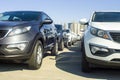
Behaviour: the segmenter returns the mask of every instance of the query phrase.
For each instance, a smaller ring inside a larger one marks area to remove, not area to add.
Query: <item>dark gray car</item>
[[[52,20],[48,15],[43,12],[31,11],[14,11],[12,12],[5,12],[0,14],[0,59],[13,60],[22,62],[26,62],[26,60],[28,64],[31,69],[39,69],[41,65],[43,56],[46,51],[51,51],[52,54],[55,55],[57,54],[58,50],[57,36],[57,32]]]

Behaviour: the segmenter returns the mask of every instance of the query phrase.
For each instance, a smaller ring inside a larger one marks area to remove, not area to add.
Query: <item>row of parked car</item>
[[[80,36],[72,32],[68,29],[64,30],[62,29],[62,25],[54,24],[52,19],[45,13],[44,12],[32,11],[13,11],[9,12],[5,12],[0,14],[0,60],[10,60],[14,61],[27,63],[30,69],[39,69],[42,63],[42,58],[43,60],[44,55],[47,51],[51,51],[51,54],[56,56],[57,54],[58,56],[58,50],[62,50],[64,49],[64,45],[68,47],[75,43],[78,40],[80,40]],[[82,61],[80,62],[82,63],[81,67],[83,72],[87,72],[91,71],[92,64],[103,65],[98,67],[109,66],[115,66],[119,67],[120,65],[120,12],[94,12],[92,16],[88,22],[85,18],[80,21],[82,25],[87,25],[87,28],[81,40]]]
[[[65,44],[66,47],[69,47],[79,40],[80,40],[81,36],[80,38],[80,35],[78,35],[70,30],[71,29],[63,29],[63,26],[59,24],[55,24],[56,29],[57,27],[58,37],[58,43],[59,47],[58,48],[59,50],[63,50]]]
[[[64,31],[64,35],[65,45],[66,47],[70,47],[72,45],[77,41],[80,40],[81,36],[80,38],[80,35],[75,34],[75,33],[68,29],[67,29],[65,30]]]
[[[0,60],[10,60],[20,62],[27,63],[30,69],[39,69],[42,63],[42,58],[43,60],[44,55],[47,51],[51,51],[51,55],[55,55],[55,57],[58,53],[58,49],[61,50],[65,49],[64,48],[64,44],[70,44],[70,45],[74,43],[73,40],[71,42],[71,36],[70,31],[66,30],[62,30],[62,26],[60,25],[54,25],[53,21],[46,13],[37,11],[11,11],[9,12],[5,12],[0,14]],[[69,41],[70,38],[70,43]],[[65,35],[64,33],[65,31]]]

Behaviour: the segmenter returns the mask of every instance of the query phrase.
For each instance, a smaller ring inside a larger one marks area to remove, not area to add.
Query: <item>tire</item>
[[[83,52],[84,46],[83,44],[85,43],[81,42],[80,48],[81,50],[79,51]]]
[[[51,55],[56,56],[58,55],[58,43],[57,40],[54,46],[51,51]]]
[[[71,46],[72,44],[72,42],[68,42],[68,46]]]
[[[64,47],[64,41],[62,39],[61,42],[59,45],[59,50],[62,51],[63,51]]]
[[[72,42],[72,45],[74,45],[74,42]]]
[[[84,39],[81,39],[81,43],[80,48],[81,48],[81,52],[83,52],[84,48]]]
[[[65,45],[68,49],[69,47],[68,42],[66,42]]]
[[[29,60],[28,64],[30,69],[31,69],[35,70],[40,68],[42,63],[43,55],[43,47],[41,42],[39,41],[37,41],[34,48],[33,52],[30,59]]]
[[[85,73],[91,72],[90,64],[91,63],[87,62],[85,52],[85,48],[82,53],[82,56],[81,67],[82,72],[86,72]]]
[[[71,42],[66,42],[65,46],[68,48],[71,46]]]

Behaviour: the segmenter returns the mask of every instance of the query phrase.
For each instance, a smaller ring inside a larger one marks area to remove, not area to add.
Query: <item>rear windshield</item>
[[[120,12],[95,12],[92,19],[93,22],[120,22]]]
[[[0,16],[0,21],[36,21],[40,18],[39,17],[40,14],[36,12],[4,12],[6,13],[1,13]]]
[[[55,25],[56,29],[57,27],[57,32],[63,31],[62,30],[62,25]]]

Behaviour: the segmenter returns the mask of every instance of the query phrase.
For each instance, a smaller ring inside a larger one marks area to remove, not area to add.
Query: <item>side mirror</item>
[[[84,25],[88,25],[88,22],[86,18],[84,18],[80,20],[80,24]]]
[[[53,20],[47,18],[41,23],[45,24],[49,24],[53,23]]]

